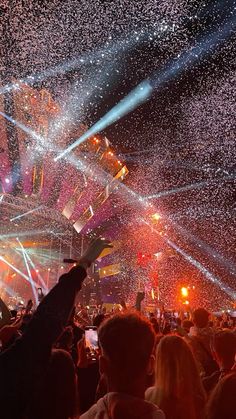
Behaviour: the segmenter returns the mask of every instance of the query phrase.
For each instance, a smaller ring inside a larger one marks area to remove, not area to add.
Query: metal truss
[[[35,200],[35,203],[31,200],[24,198],[17,197],[10,194],[2,194],[0,197],[0,205],[7,205],[16,208],[23,213],[28,211],[33,210],[38,206],[39,206],[39,202]],[[58,211],[56,209],[47,207],[48,206],[43,206],[34,211],[36,215],[41,217],[52,220],[70,229],[72,228],[72,223]],[[1,196],[3,197],[1,200]]]

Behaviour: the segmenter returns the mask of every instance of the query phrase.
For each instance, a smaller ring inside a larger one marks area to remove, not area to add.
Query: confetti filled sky
[[[138,85],[144,80],[150,80],[154,90],[148,100],[101,132],[109,138],[117,154],[126,162],[130,171],[126,185],[153,205],[162,215],[166,225],[167,236],[195,260],[199,261],[217,278],[234,292],[236,288],[235,229],[235,104],[235,35],[236,5],[234,0],[217,1],[187,0],[158,1],[150,0],[143,2],[127,0],[107,1],[71,0],[62,1],[16,0],[12,2],[1,2],[1,61],[2,87],[14,79],[29,80],[33,87],[46,87],[64,110],[65,118],[64,130],[68,119],[91,126]],[[180,282],[190,280],[202,290],[197,296],[207,305],[220,305],[222,296],[219,292],[220,285],[215,284],[189,260],[177,252],[175,257],[166,257],[160,268],[163,293],[176,293],[176,288]],[[115,215],[114,223],[122,236],[129,235],[139,246],[132,244],[131,249],[136,252],[146,248],[142,220],[142,209],[137,208],[135,217],[131,217],[129,197],[117,204],[121,213]],[[167,73],[167,69],[191,51],[195,58],[193,64],[187,65],[183,58],[177,73],[172,73],[166,82],[158,83]],[[234,299],[223,292],[225,306]],[[154,247],[158,241],[152,231],[150,238]],[[60,124],[52,134],[60,136]],[[204,48],[197,48],[204,39]],[[227,34],[224,27],[229,24]],[[130,271],[123,274],[132,276]]]

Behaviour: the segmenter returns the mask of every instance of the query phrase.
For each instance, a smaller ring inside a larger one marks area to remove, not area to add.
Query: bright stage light
[[[155,294],[153,288],[151,290],[151,295],[153,301],[155,298]]]
[[[156,222],[160,220],[162,218],[160,214],[158,213],[156,213],[151,216],[152,220]]]
[[[181,293],[182,297],[187,297],[189,293],[187,288],[186,287],[182,287],[181,289]]]
[[[62,105],[59,113],[55,119],[50,124],[47,138],[49,142],[55,142],[64,133],[69,131],[74,123],[78,124],[78,121],[83,121],[85,117],[86,109],[91,106],[92,101],[95,104],[98,99],[98,96],[100,96],[101,90],[105,90],[108,80],[110,83],[113,73],[114,75],[114,62],[109,62],[105,64],[102,72],[96,71],[96,73],[92,72],[81,82],[76,81],[72,87],[71,92],[69,96]],[[99,144],[99,140],[95,138],[93,141],[95,144]],[[55,151],[57,155],[61,151],[56,148]]]
[[[158,259],[160,259],[162,256],[162,252],[158,252],[153,255]]]
[[[65,150],[58,155],[55,159],[56,161],[64,157],[69,153],[76,147],[92,136],[96,134],[123,117],[125,115],[133,110],[138,106],[149,98],[151,94],[153,89],[147,79],[141,83],[129,94],[116,105],[96,123],[86,132],[78,139]]]

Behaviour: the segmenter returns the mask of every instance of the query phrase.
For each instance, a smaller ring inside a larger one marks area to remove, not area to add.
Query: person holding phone
[[[153,352],[155,341],[155,334],[151,325],[148,320],[135,312],[127,312],[123,314],[117,314],[106,320],[102,324],[99,329],[99,342],[101,349],[101,354],[99,360],[100,375],[105,379],[108,393],[99,399],[88,411],[81,415],[80,419],[94,419],[100,417],[106,419],[121,419],[125,418],[134,419],[140,418],[151,419],[165,419],[164,413],[155,405],[144,400],[144,396],[147,384],[148,376],[153,374],[154,360]]]

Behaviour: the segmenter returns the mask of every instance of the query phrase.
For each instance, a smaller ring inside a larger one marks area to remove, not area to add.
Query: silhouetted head
[[[209,318],[209,314],[208,311],[203,308],[197,308],[193,313],[193,322],[196,327],[201,328],[207,327]]]
[[[223,330],[216,333],[215,334],[213,338],[212,344],[212,348],[214,356],[219,364],[224,363],[222,364],[227,364],[229,368],[233,366],[236,352],[236,336],[232,331],[228,330]]]
[[[220,380],[211,395],[207,407],[207,419],[235,419],[236,405],[236,374],[234,373],[224,377],[224,378]]]
[[[147,319],[134,312],[115,315],[102,323],[99,330],[99,340],[102,352],[100,360],[100,371],[106,376],[112,390],[134,394],[136,392],[144,394],[145,389],[145,385],[147,375],[152,373],[153,369],[153,351],[155,339],[155,334],[151,324]]]
[[[51,358],[45,373],[43,383],[42,381],[40,390],[36,396],[33,404],[31,408],[31,417],[35,419],[67,419],[73,417],[76,411],[77,401],[77,388],[76,375],[73,361],[70,355],[65,351],[60,349],[52,350]]]

